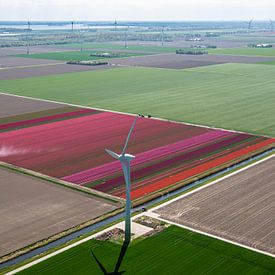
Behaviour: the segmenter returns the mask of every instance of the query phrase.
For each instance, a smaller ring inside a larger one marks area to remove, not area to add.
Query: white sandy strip
[[[226,239],[197,230],[178,224],[174,223],[170,221],[159,218],[159,215],[153,212],[157,209],[174,202],[193,193],[197,192],[205,188],[234,175],[252,167],[269,159],[275,156],[275,154],[252,164],[235,172],[232,173],[210,183],[196,189],[190,192],[184,194],[171,200],[164,203],[151,209],[147,212],[138,214],[134,217],[135,219],[141,216],[145,215],[159,219],[171,224],[174,224],[180,227],[188,229],[192,231],[218,239],[253,251],[273,257],[275,257],[273,254],[240,244]],[[48,259],[70,249],[74,247],[90,240],[114,228],[121,227],[120,223],[112,226],[81,240],[76,242],[56,251],[38,259],[27,264],[12,271],[6,274],[9,275],[15,274],[30,267]],[[141,234],[141,232],[138,232],[138,228],[136,225],[137,234]]]
[[[22,98],[37,100],[53,103],[61,104],[65,104],[69,106],[72,106],[82,108],[91,109],[101,111],[114,113],[127,115],[136,116],[137,114],[123,112],[110,110],[101,108],[85,106],[86,105],[81,105],[64,102],[37,98],[33,97],[17,95],[16,94],[6,93],[3,90],[0,94],[17,97]],[[186,125],[194,126],[202,128],[212,129],[217,130],[228,131],[236,133],[244,134],[257,135],[253,133],[237,131],[232,129],[228,129],[220,128],[212,126],[209,126],[197,124],[185,122],[180,122],[167,119],[159,118],[155,117],[151,117],[150,119],[179,124]],[[260,135],[268,138],[273,138],[270,136],[264,135]]]
[[[144,235],[153,230],[154,229],[137,223],[135,222],[131,222],[131,232],[135,235],[131,238],[134,239],[143,235]],[[114,228],[118,228],[124,230],[125,228],[125,222],[120,222],[120,223],[114,226]],[[140,215],[139,213],[139,215],[134,217],[135,219],[142,215]]]
[[[39,67],[54,66],[63,64],[67,64],[64,62],[58,62],[60,63],[56,63],[40,64],[32,65],[18,66],[8,67],[4,67],[0,68],[2,70],[8,70],[15,69],[28,68]]]

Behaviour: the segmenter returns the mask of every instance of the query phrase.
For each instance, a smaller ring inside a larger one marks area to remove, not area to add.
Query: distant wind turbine
[[[79,30],[79,38],[80,48],[80,52],[84,51],[83,50],[83,33],[81,33],[81,27]]]
[[[28,26],[27,31],[27,54],[31,53],[30,52],[30,48],[29,50],[30,45],[28,44],[30,44],[29,40],[30,40],[29,34],[30,36],[30,29],[31,31],[30,26],[30,22],[28,19],[27,26]]]
[[[128,38],[127,34],[129,27],[129,26],[125,29],[124,36],[124,47],[127,48],[127,42]]]
[[[252,27],[252,24],[254,20],[254,18],[252,18],[248,23],[248,30],[250,31]]]
[[[162,48],[164,45],[164,25],[162,28]]]
[[[115,31],[117,30],[117,22],[116,18],[114,23]]]
[[[268,20],[270,21],[270,28],[271,32],[274,32],[274,27],[273,20],[272,19]]]
[[[105,149],[108,154],[114,158],[119,160],[121,162],[125,180],[126,186],[126,201],[125,220],[125,242],[130,243],[131,239],[131,202],[130,189],[131,185],[130,172],[130,162],[136,157],[134,156],[126,153],[127,147],[138,117],[144,117],[144,116],[140,114],[136,116],[128,134],[126,141],[121,154],[118,154],[110,150],[106,149]]]

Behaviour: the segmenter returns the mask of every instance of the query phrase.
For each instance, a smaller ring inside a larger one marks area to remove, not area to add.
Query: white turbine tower
[[[132,133],[135,126],[137,120],[139,116],[143,116],[138,114],[135,118],[133,123],[128,134],[126,141],[121,154],[118,154],[114,152],[107,149],[105,149],[108,154],[121,162],[125,180],[126,186],[126,200],[125,221],[125,242],[130,242],[131,240],[131,202],[130,189],[131,185],[130,172],[130,162],[136,157],[134,156],[126,153],[127,147]]]
[[[30,32],[31,28],[30,27],[30,22],[28,19],[27,26],[28,26],[27,31],[27,54],[31,53],[30,52],[30,38],[29,35],[30,37]]]
[[[164,25],[162,28],[162,38],[161,36],[162,42],[162,48],[164,45]]]

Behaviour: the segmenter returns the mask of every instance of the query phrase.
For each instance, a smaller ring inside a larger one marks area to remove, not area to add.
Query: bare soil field
[[[78,72],[92,70],[96,70],[109,69],[113,67],[107,65],[95,66],[76,65],[62,64],[48,64],[50,65],[45,64],[41,64],[41,65],[25,67],[21,68],[10,68],[0,69],[0,80],[6,80],[11,79],[24,78],[40,76],[59,74],[69,73],[74,72]],[[55,63],[59,63],[56,61],[55,59]]]
[[[204,37],[204,41],[199,42],[189,41],[183,41],[178,42],[176,41],[169,44],[169,46],[174,47],[179,47],[177,48],[186,47],[191,47],[197,44],[204,45],[213,45],[218,47],[216,48],[228,48],[245,47],[247,46],[247,42],[241,41],[224,41],[218,38],[208,38]]]
[[[18,97],[14,96],[5,95],[0,93],[0,124],[1,122],[1,118],[28,113],[42,111],[57,108],[65,107],[66,105],[55,103],[38,100],[23,98]]]
[[[270,159],[204,189],[186,196],[174,202],[156,210],[155,212],[161,215],[162,218],[199,230],[230,240],[255,248],[275,254],[275,218],[274,214],[275,204],[275,157]]]
[[[160,54],[158,55],[142,56],[136,57],[132,57],[125,59],[115,59],[109,60],[110,64],[129,66],[134,66],[155,67],[160,68],[181,69],[211,65],[229,63],[246,63],[251,64],[261,62],[271,61],[275,59],[275,58],[263,57],[240,56],[222,55],[210,55],[212,54],[204,55],[188,55],[166,54]]]
[[[214,45],[218,47],[219,48],[227,48],[242,47],[246,47],[247,45],[247,41],[223,40],[220,39],[222,38],[208,37],[210,38],[204,37],[204,41],[186,41],[181,39],[173,41],[174,42],[164,42],[164,46],[166,47],[187,48],[191,47],[197,44],[204,45]],[[159,41],[155,42],[151,41],[128,41],[128,45],[136,45],[157,46],[161,46],[161,42]],[[119,41],[117,42],[111,42],[110,44],[124,45],[124,41]]]
[[[51,183],[13,172],[0,168],[0,218],[1,222],[0,233],[0,256],[2,256],[55,234],[92,219],[117,208],[116,205],[102,199],[94,197],[63,187]]]
[[[25,54],[27,51],[27,47],[21,46],[19,47],[12,47],[0,48],[0,57],[12,55],[21,54]],[[29,51],[30,49],[30,53],[41,53],[59,51],[64,51],[64,49],[62,49],[58,46],[54,46],[50,45],[49,46],[45,45],[40,45],[42,46],[30,46]]]
[[[59,63],[61,64],[65,62],[54,60],[37,59],[31,58],[15,57],[9,56],[1,57],[0,55],[0,69],[6,68],[10,68],[27,66],[40,65],[55,64]]]

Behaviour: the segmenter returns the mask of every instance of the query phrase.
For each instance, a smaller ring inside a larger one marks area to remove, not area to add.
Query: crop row
[[[204,143],[216,139],[221,138],[232,133],[228,132],[222,131],[212,131],[196,136],[192,138],[188,138],[174,143],[163,146],[150,150],[137,154],[135,159],[132,161],[131,166],[133,167],[168,156],[177,153],[185,151],[183,150],[191,149]],[[71,175],[64,177],[63,179],[79,184],[86,183],[90,181],[94,181],[99,179],[113,174],[121,170],[121,166],[119,162],[114,161],[109,163]]]
[[[94,168],[108,163],[113,160],[105,153],[105,148],[109,148],[115,151],[120,151],[133,119],[131,116],[103,112],[95,114],[26,128],[1,133],[1,147],[11,151],[11,153],[1,157],[1,160],[26,168],[56,177],[60,178],[88,169]],[[208,129],[177,124],[147,119],[139,120],[129,147],[130,152],[137,154],[176,142],[181,140],[183,136],[187,138],[191,138],[212,131]]]
[[[45,116],[37,118],[19,121],[10,123],[2,124],[0,126],[0,130],[4,130],[21,127],[32,126],[36,124],[44,123],[48,123],[54,121],[62,119],[67,119],[84,115],[91,114],[99,112],[98,111],[90,109],[80,109],[80,110],[69,112],[62,113],[48,116]]]
[[[176,174],[153,183],[141,187],[143,188],[137,188],[131,192],[132,199],[136,199],[142,197],[151,193],[162,189],[187,179],[198,175],[206,171],[222,165],[230,161],[235,160],[245,155],[258,150],[270,144],[274,144],[275,140],[268,139],[253,145],[228,154],[215,159],[182,172]],[[121,195],[121,197],[125,197],[124,191]]]
[[[170,154],[169,158],[159,159],[154,163],[147,162],[146,166],[140,167],[133,169],[132,175],[132,179],[134,182],[150,176],[161,171],[172,170],[176,167],[180,166],[183,170],[185,168],[184,164],[194,161],[202,159],[209,154],[213,154],[217,153],[221,150],[225,150],[226,154],[228,152],[227,148],[237,143],[238,142],[246,140],[248,138],[246,136],[234,135],[223,140],[219,140],[212,142],[207,142],[202,145],[204,146],[199,146],[196,148],[184,150],[176,155]],[[98,190],[106,192],[114,189],[121,185],[123,181],[123,175],[118,176],[104,181],[105,182],[94,187]],[[233,146],[230,150],[234,150]]]
[[[84,186],[121,197],[125,196],[124,180],[120,163],[113,160],[105,151],[105,147],[119,153],[121,149],[133,120],[132,116],[106,112],[88,111],[84,110],[62,114],[58,118],[54,115],[27,121],[17,122],[17,127],[43,122],[43,124],[25,128],[11,130],[1,133],[0,148],[0,160]],[[135,199],[174,185],[178,182],[201,174],[232,161],[236,161],[246,155],[251,154],[274,143],[274,139],[245,134],[161,121],[152,119],[143,118],[138,121],[129,146],[128,151],[136,156],[132,163],[132,195]],[[59,118],[63,120],[53,121]],[[14,127],[14,124],[6,127]]]

